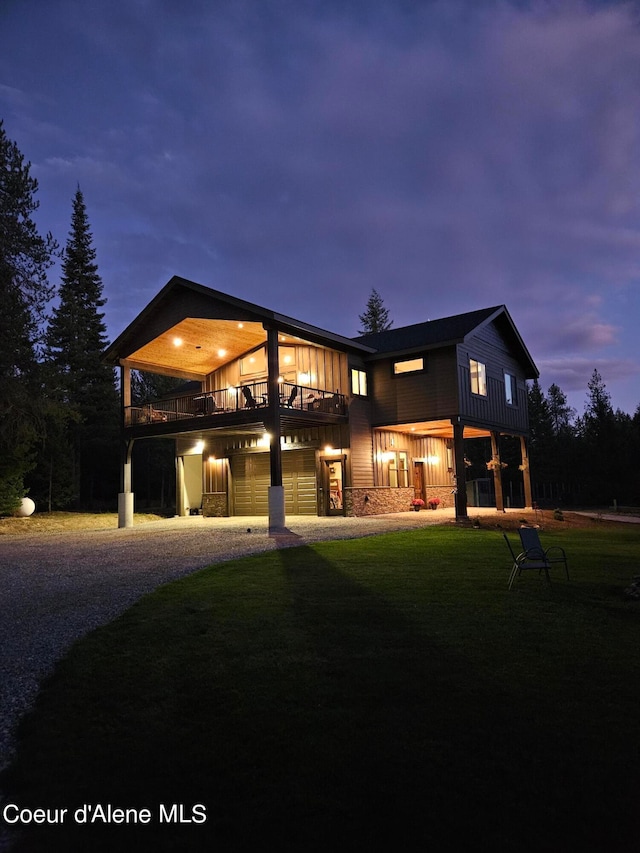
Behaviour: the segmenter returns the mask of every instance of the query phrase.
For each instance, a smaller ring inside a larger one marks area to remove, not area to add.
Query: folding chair
[[[522,571],[529,570],[537,570],[539,574],[544,571],[548,583],[551,584],[551,580],[549,574],[550,563],[543,556],[529,555],[526,551],[516,555],[513,549],[510,541],[506,534],[503,534],[513,560],[512,568],[510,573],[508,587],[510,590],[516,577],[520,575]]]
[[[520,527],[519,530],[520,540],[525,553],[532,558],[544,559],[550,567],[554,564],[560,563],[564,565],[567,580],[569,580],[568,564],[566,554],[563,548],[559,546],[551,546],[544,550],[540,540],[537,528]]]

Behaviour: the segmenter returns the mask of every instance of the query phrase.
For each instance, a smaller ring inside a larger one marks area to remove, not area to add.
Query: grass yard
[[[28,829],[18,851],[153,851],[311,850],[532,851],[637,851],[640,847],[637,813],[640,790],[639,709],[640,705],[640,605],[622,594],[638,570],[640,532],[635,525],[599,525],[590,529],[542,531],[543,543],[564,545],[569,555],[570,582],[557,570],[551,590],[536,573],[526,572],[508,593],[509,553],[497,530],[434,526],[410,532],[280,550],[212,567],[164,587],[76,645],[42,693],[36,710],[23,724],[17,760],[1,782],[10,803],[73,810],[86,804],[150,810],[149,824],[77,824],[68,816],[63,824]],[[160,822],[172,804],[183,804],[183,820],[207,811],[205,823]]]

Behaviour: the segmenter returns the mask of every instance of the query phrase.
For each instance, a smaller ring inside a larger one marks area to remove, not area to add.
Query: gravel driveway
[[[137,524],[133,529],[89,531],[75,533],[4,536],[0,542],[0,769],[6,766],[12,757],[15,727],[22,715],[34,704],[40,684],[75,640],[118,616],[144,594],[165,583],[213,563],[268,550],[323,540],[352,538],[440,523],[454,515],[451,511],[413,512],[367,518],[338,518],[288,517],[288,535],[269,536],[265,518],[178,518]]]

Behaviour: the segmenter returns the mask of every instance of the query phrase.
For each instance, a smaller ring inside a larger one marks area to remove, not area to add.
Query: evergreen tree
[[[577,423],[583,467],[587,489],[585,497],[589,503],[602,505],[609,504],[618,497],[618,469],[619,459],[617,453],[616,419],[611,404],[610,396],[600,373],[595,368],[588,383],[588,395],[583,416]]]
[[[102,354],[108,343],[104,315],[99,310],[106,302],[100,277],[83,195],[79,186],[73,200],[71,228],[63,256],[58,308],[54,309],[47,333],[50,391],[52,397],[64,405],[66,410],[66,452],[71,454],[70,463],[67,467],[74,482],[60,485],[64,494],[75,493],[82,507],[93,508],[97,500],[103,504],[117,493],[118,433],[118,400],[113,369],[102,362]],[[48,454],[50,464],[55,464],[55,448],[49,445]]]
[[[381,332],[391,328],[393,322],[389,320],[389,311],[384,306],[383,300],[374,287],[367,302],[365,312],[358,316],[363,328],[359,332],[361,335]]]
[[[566,395],[557,384],[553,383],[548,390],[548,407],[553,431],[556,436],[564,435],[570,430],[572,421],[574,419],[576,412],[568,403]]]
[[[38,187],[37,180],[30,175],[31,164],[25,161],[16,144],[8,138],[0,120],[0,397],[2,404],[0,415],[0,515],[15,510],[25,493],[24,477],[35,463],[35,447],[41,432],[42,416],[40,401],[38,358],[43,322],[47,306],[52,294],[46,272],[53,262],[57,246],[51,235],[41,236],[32,218],[39,205],[35,197]]]

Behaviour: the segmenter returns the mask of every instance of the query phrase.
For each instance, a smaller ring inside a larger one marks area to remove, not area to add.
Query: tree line
[[[51,233],[40,234],[35,222],[38,184],[16,143],[9,139],[0,120],[0,515],[12,514],[28,494],[41,510],[70,509],[95,510],[114,509],[119,488],[121,440],[119,394],[114,370],[103,362],[102,355],[109,343],[102,309],[106,303],[83,193],[78,185],[72,200],[70,229],[63,249]],[[578,417],[558,385],[552,385],[545,394],[537,381],[529,386],[530,456],[534,496],[540,503],[601,505],[613,503],[640,505],[640,494],[634,464],[640,450],[640,405],[633,416],[614,409],[600,373],[593,371],[585,413]],[[139,506],[170,507],[174,499],[174,465],[172,440],[137,442],[134,449],[134,486]],[[157,398],[175,389],[175,380],[148,374],[133,374],[132,392],[134,404]],[[364,333],[390,329],[389,312],[375,289],[360,318]],[[518,480],[519,444],[504,438],[500,456],[507,464],[503,476],[507,483]],[[469,479],[487,475],[482,442],[468,441]],[[61,272],[58,286],[49,284],[48,271],[59,259]]]

